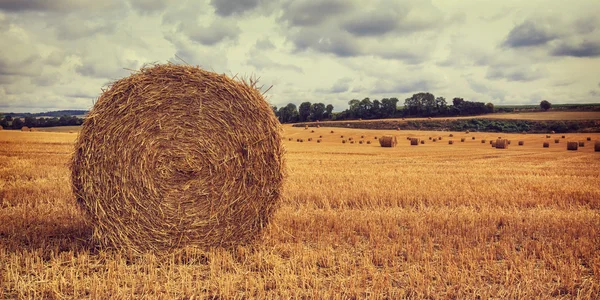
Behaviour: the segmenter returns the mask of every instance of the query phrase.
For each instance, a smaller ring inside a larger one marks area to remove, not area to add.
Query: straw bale
[[[21,131],[28,132],[30,131],[30,128],[27,126],[23,126],[21,129]]]
[[[342,140],[342,143],[346,143],[346,140]]]
[[[367,144],[371,144],[371,141],[369,140],[365,143]]]
[[[591,141],[591,137],[587,137],[586,139],[587,141]]]
[[[472,136],[472,140],[475,140],[477,138],[474,136]]]
[[[518,142],[519,147],[520,146],[523,146],[524,144],[524,140],[523,142],[522,140]]]
[[[584,147],[585,145],[584,141],[580,141],[578,142],[579,146],[580,147]]]
[[[454,137],[453,134],[449,134],[449,137]]]
[[[498,139],[495,143],[497,149],[507,149],[509,144],[509,141],[506,139]]]
[[[594,147],[594,151],[596,152],[600,152],[600,141],[596,141]]]
[[[551,131],[551,134],[555,134],[555,131]]]
[[[465,138],[461,138],[461,142],[465,142]]]
[[[397,139],[395,136],[387,135],[386,136],[382,136],[379,140],[380,146],[383,147],[396,147],[397,143]]]
[[[543,145],[544,148],[549,148],[549,144],[550,146],[549,142],[544,142]]]
[[[418,145],[419,143],[419,139],[417,138],[411,138],[410,141],[410,145]]]
[[[494,140],[490,141],[491,147],[494,148],[496,147],[496,141],[492,141]]]
[[[454,143],[453,140],[450,140],[449,139],[448,144],[452,145]]]
[[[564,135],[562,135],[563,140],[565,138],[567,137]]]
[[[567,142],[567,150],[571,150],[575,151],[578,150],[578,142]]]
[[[421,145],[422,144],[425,144],[425,140],[420,140]]]
[[[317,139],[316,142],[319,143],[321,142],[321,139]]]
[[[332,131],[331,129],[330,133],[334,133],[333,129]]]
[[[3,130],[3,126],[0,125],[0,131]]]
[[[559,139],[555,139],[554,141],[555,143],[559,143],[560,140]]]
[[[138,254],[148,251],[160,251],[189,246],[205,248],[214,247],[232,247],[253,242],[272,217],[281,197],[285,174],[284,149],[281,140],[281,127],[270,106],[255,86],[255,81],[240,81],[195,67],[167,64],[148,66],[112,84],[99,98],[82,125],[71,163],[71,175],[74,194],[93,231],[92,240],[101,247],[118,249]]]
[[[481,143],[486,143],[486,141],[487,140],[483,139],[482,138]]]

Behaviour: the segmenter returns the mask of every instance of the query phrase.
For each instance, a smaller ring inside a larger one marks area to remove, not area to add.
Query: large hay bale
[[[223,75],[205,71],[197,67],[168,64],[147,67],[113,83],[99,98],[82,125],[71,164],[73,191],[93,230],[93,240],[104,247],[130,251],[137,253],[156,250],[161,251],[185,246],[210,247],[214,246],[231,247],[252,242],[269,221],[280,199],[284,177],[284,151],[281,141],[281,128],[271,108],[252,82],[239,82]]]
[[[498,139],[495,143],[497,149],[507,149],[509,144],[508,140],[506,139]]]
[[[571,150],[575,151],[578,150],[578,142],[567,142],[567,150]]]
[[[549,142],[544,142],[543,145],[544,148],[549,148],[549,144],[550,146]]]
[[[31,129],[27,126],[23,126],[21,129],[21,131],[25,132],[29,132],[30,130]]]
[[[388,135],[386,135],[379,138],[379,142],[381,147],[396,147],[397,143],[397,138],[394,136]]]
[[[596,152],[600,152],[600,141],[596,141],[594,147],[594,151]]]
[[[411,138],[410,141],[410,145],[418,145],[419,143],[419,139],[417,138]]]

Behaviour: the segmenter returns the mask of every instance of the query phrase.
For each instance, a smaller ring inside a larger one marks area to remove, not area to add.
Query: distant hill
[[[53,111],[37,113],[0,113],[0,116],[10,116],[14,118],[17,117],[17,118],[34,117],[51,117],[72,116],[85,116],[90,111],[84,110],[59,110],[57,111]]]

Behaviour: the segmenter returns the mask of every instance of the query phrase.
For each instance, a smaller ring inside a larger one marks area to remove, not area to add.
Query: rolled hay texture
[[[383,137],[379,138],[379,142],[381,147],[396,147],[397,143],[397,139],[395,136],[387,135],[385,136],[381,136]]]
[[[280,199],[285,175],[284,150],[281,140],[281,128],[269,105],[252,82],[239,81],[195,67],[169,64],[145,67],[127,77],[114,82],[99,98],[82,125],[71,163],[73,190],[77,200],[93,229],[92,239],[101,246],[140,253],[147,251],[162,251],[185,246],[208,247],[231,247],[252,242],[269,222]]]
[[[23,126],[21,129],[21,131],[25,131],[23,132],[28,131],[26,132],[30,131],[30,128],[27,126]]]
[[[600,141],[596,141],[594,147],[594,151],[596,152],[600,152]]]
[[[567,142],[567,150],[571,150],[575,151],[578,150],[578,142]]]
[[[419,143],[419,139],[417,138],[411,138],[410,141],[410,145],[418,145]]]
[[[549,148],[549,144],[550,146],[549,142],[544,142],[543,145],[544,148]]]
[[[509,141],[506,139],[498,139],[495,143],[497,149],[507,149],[509,144]]]
[[[524,145],[524,141],[519,141],[518,144],[519,146],[523,146]]]
[[[584,147],[585,145],[584,141],[580,141],[578,142],[579,146],[580,147]]]

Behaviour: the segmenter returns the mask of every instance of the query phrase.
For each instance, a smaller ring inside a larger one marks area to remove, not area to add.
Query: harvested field
[[[488,143],[429,143],[413,147],[404,141],[393,148],[381,148],[379,143],[341,144],[339,134],[374,140],[374,136],[393,135],[402,140],[407,136],[423,140],[441,133],[421,131],[383,131],[336,129],[336,134],[324,134],[321,143],[298,143],[294,140],[310,138],[310,131],[285,125],[288,173],[282,205],[275,211],[272,221],[255,244],[228,249],[216,248],[205,250],[185,248],[160,255],[149,253],[138,256],[99,249],[89,242],[91,231],[77,207],[69,182],[70,174],[67,166],[76,134],[8,131],[0,133],[0,298],[321,298],[567,298],[598,299],[600,291],[600,152],[594,152],[594,147],[582,147],[575,151],[567,151],[564,144],[542,149],[545,134],[502,134],[502,138],[525,142],[523,146],[500,150],[492,149]],[[568,134],[575,142],[591,136],[591,144],[600,141],[600,134]],[[495,140],[499,134],[476,133],[479,140]],[[466,137],[465,132],[453,132],[455,138]],[[323,134],[331,130],[318,128]]]

